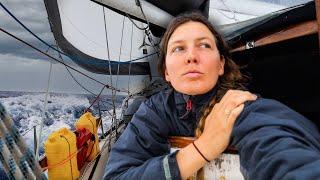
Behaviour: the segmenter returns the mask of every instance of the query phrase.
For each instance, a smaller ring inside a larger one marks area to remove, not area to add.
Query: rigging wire
[[[94,100],[90,105],[85,111],[86,112],[90,111],[89,110],[93,105],[100,97],[102,93],[105,88],[105,85],[101,90],[100,92]]]
[[[144,56],[146,58],[152,55],[158,54],[159,53],[159,49],[156,44],[155,42],[154,44],[153,37],[152,39],[151,34],[152,34],[149,28],[149,26],[148,26],[145,28],[141,28],[138,26],[136,24],[133,20],[128,14],[127,17],[130,20],[134,26],[140,30],[144,31],[145,35],[147,36],[150,43],[151,43],[151,47],[153,47],[155,51],[154,53]],[[134,59],[133,60],[125,61],[131,63],[137,60]]]
[[[140,9],[145,21],[146,21],[148,26],[147,27],[149,28],[145,29],[145,33],[147,36],[149,41],[156,52],[160,52],[158,47],[155,44],[151,35],[152,34],[150,30],[150,23],[147,18],[142,7],[142,5],[140,1],[141,0],[136,0],[136,5],[140,7]]]
[[[110,151],[111,145],[111,140],[114,136],[114,132],[116,128],[114,127],[117,127],[113,124],[111,124],[111,127],[107,131],[106,133],[101,136],[103,136],[107,135],[108,136],[108,140],[106,140],[100,150],[93,159],[89,162],[88,163],[84,169],[81,176],[80,175],[79,179],[83,179],[84,175],[87,171],[92,165],[94,163],[96,164],[97,162],[95,161],[99,161],[99,158],[102,152],[104,152],[104,151],[107,147],[109,152]],[[124,106],[123,105],[128,102],[128,101],[132,96],[133,95],[128,95],[123,101],[122,106],[121,104],[121,108],[122,110]],[[102,119],[101,119],[97,127],[99,127],[99,125],[103,126],[102,121]],[[94,165],[92,172],[93,170],[94,172],[95,167]],[[119,125],[121,125],[121,122],[119,122]]]
[[[147,23],[147,27],[150,27],[150,23],[149,23],[148,19],[147,19],[142,7],[142,5],[140,1],[141,0],[136,0],[136,5],[139,7],[144,18]]]
[[[79,178],[79,179],[83,179],[84,174],[86,173],[88,169],[92,166],[93,163],[96,163],[96,161],[99,161],[99,158],[102,152],[104,152],[105,149],[108,148],[107,150],[110,151],[111,147],[111,141],[113,138],[117,138],[116,132],[115,134],[116,126],[113,124],[111,124],[111,126],[108,131],[104,134],[108,136],[108,140],[105,141],[101,149],[96,155],[93,159],[93,160],[88,163],[82,174]],[[129,99],[136,95],[141,95],[147,93],[149,92],[147,91],[153,91],[151,90],[145,89],[143,91],[131,94],[126,97],[125,98],[123,101],[120,109],[123,109],[126,104],[128,103]],[[122,121],[120,121],[118,125],[122,125]],[[101,123],[101,121],[99,121],[99,124],[98,127]],[[160,86],[162,85],[160,84],[159,84]],[[156,86],[158,86],[157,84]],[[123,114],[123,111],[122,112]],[[93,168],[94,170],[94,167]]]
[[[101,127],[102,137],[104,137],[104,132],[102,120],[103,120],[102,117],[101,109],[99,101],[97,102],[98,106],[98,113],[99,117],[98,120],[99,118],[99,123],[97,124],[101,124]],[[96,126],[99,127],[99,126],[100,125]]]
[[[112,89],[118,92],[128,92],[123,90],[117,89],[115,88],[96,79],[80,71],[69,65],[48,54],[44,52],[27,42],[21,39],[5,30],[0,27],[0,31],[1,31],[17,40],[23,43],[37,51],[46,56],[57,62],[62,64],[73,70],[86,77],[104,86],[106,86],[106,88]]]
[[[158,54],[159,50],[158,46],[155,44],[151,35],[152,34],[150,30],[150,23],[147,18],[142,7],[140,0],[136,0],[136,5],[139,7],[142,14],[146,23],[147,23],[147,26],[143,28],[139,27],[134,21],[128,13],[126,13],[126,15],[130,21],[131,21],[134,26],[140,30],[144,31],[145,35],[147,36],[149,41],[157,54]],[[133,61],[132,59],[131,62]]]
[[[93,95],[97,98],[99,96],[101,95],[96,95],[96,94],[89,90],[80,83],[74,76],[68,68],[69,67],[65,66],[66,69],[69,74],[76,83],[83,89]],[[64,62],[65,62],[63,58],[59,52],[58,55],[61,61]],[[99,101],[106,103],[110,105],[111,105],[111,103],[107,101],[103,101],[101,98]],[[105,111],[111,116],[112,116],[110,112],[109,111]],[[56,46],[58,49],[57,45],[53,45],[51,46]],[[100,111],[100,104],[99,106],[99,113]],[[50,48],[47,49],[47,50],[48,51]],[[105,88],[105,87],[106,86],[102,87]]]
[[[142,28],[137,25],[128,13],[126,13],[126,15],[128,18],[137,29],[138,27],[138,29],[143,31],[148,29],[149,28],[148,24],[146,27],[142,27]]]
[[[109,145],[107,146],[110,152],[112,133],[112,127],[116,127],[114,129],[116,138],[117,138],[117,134],[118,126],[119,126],[121,122],[116,122],[112,121],[112,125],[110,129],[111,130],[108,143],[105,143],[104,146],[107,144]],[[143,30],[137,26],[128,14],[127,16],[129,20],[130,20],[132,24],[131,33],[131,40],[130,55],[130,59],[132,58],[132,51],[133,33],[133,25],[135,25],[138,29]],[[127,96],[122,104],[121,109],[123,109],[125,105],[127,105],[129,99],[135,95],[137,95],[142,92],[131,94],[129,88],[129,84],[130,80],[129,80],[128,85],[128,96]],[[150,29],[149,31],[148,26],[145,30],[145,34],[148,36],[148,40],[152,43],[154,49],[155,47],[155,46],[152,39]],[[124,23],[124,19],[123,18],[123,23],[121,39],[120,49],[119,60],[120,60],[122,44],[123,34]],[[131,63],[133,60],[130,60],[129,70],[129,79],[130,79],[131,72],[130,67],[131,69]],[[147,21],[149,27],[149,23],[147,20],[145,15],[144,15],[146,21]],[[139,7],[140,7],[143,14],[144,14],[142,9],[140,5]],[[121,115],[120,116],[125,112],[121,111]],[[153,54],[155,54],[154,52]],[[114,109],[115,111],[115,108]],[[115,112],[114,113],[115,115]]]
[[[56,51],[72,59],[73,58],[69,55],[65,53],[54,47],[45,41],[34,33],[26,26],[12,13],[0,2],[0,5],[12,18],[26,30],[31,34],[37,39],[44,44],[55,51]],[[137,61],[143,59],[152,55],[156,53],[154,53],[141,57],[139,57],[133,60],[124,60],[119,63],[124,64],[131,62],[129,61]],[[106,60],[108,61],[112,61],[116,62],[115,60],[111,60],[110,58]]]
[[[102,7],[104,16],[104,23],[105,37],[107,48],[106,46],[108,54],[108,58],[110,58],[109,45],[108,34],[108,30],[106,20],[106,16],[104,7]],[[113,126],[116,119],[115,102],[115,91],[112,90],[111,92],[112,94],[112,102],[113,112],[111,116],[111,127]],[[110,62],[109,60],[109,72],[111,85],[113,85],[112,82],[112,74]],[[111,139],[109,139],[109,142],[111,142]]]
[[[133,22],[131,25],[131,35],[130,50],[130,60],[132,57],[132,53],[133,39]],[[129,71],[128,86],[128,96],[130,93],[130,79],[131,75],[130,77],[131,73],[131,63],[130,61],[129,67]]]
[[[69,74],[76,83],[83,89],[91,94],[95,96],[95,98],[98,98],[101,94],[98,95],[89,90],[77,80],[67,66],[65,66],[66,69]],[[65,62],[63,58],[59,52],[58,55],[61,61],[64,62]],[[111,103],[107,101],[105,101],[101,99],[98,100],[105,103],[106,103],[110,105],[111,105]],[[112,117],[112,114],[108,111],[106,109],[106,111],[109,115],[110,116]],[[101,110],[100,109],[100,104],[99,107],[99,114]],[[103,90],[105,87],[106,86],[103,86]],[[91,104],[90,107],[92,106]]]
[[[94,93],[87,88],[83,85],[77,80],[69,69],[69,68],[65,66],[66,69],[68,73],[71,77],[82,89],[95,96],[96,96],[98,95]],[[62,62],[65,62],[63,58],[59,52],[58,55],[58,56]],[[107,101],[99,100],[106,103],[111,104],[111,103]]]
[[[107,47],[105,48],[107,48],[108,58],[110,59],[109,43],[108,38],[108,33],[106,21],[106,16],[104,7],[102,7],[104,18],[104,22],[105,38]],[[113,87],[112,77],[112,74],[110,60],[108,64],[109,70],[110,82]],[[115,107],[115,103],[112,97],[112,103],[111,103],[113,107],[114,109]],[[112,92],[111,90],[113,96],[114,92],[112,89]],[[114,115],[111,116],[113,120],[113,117]]]
[[[109,60],[110,58],[110,53],[109,49],[108,34],[106,20],[105,10],[103,6],[102,7],[103,11],[104,23],[105,36],[107,49],[108,57]],[[112,84],[112,74],[110,60],[108,63],[109,70],[110,80],[111,86]]]
[[[37,144],[36,148],[35,157],[38,162],[39,159],[39,153],[41,137],[44,124],[44,120],[46,116],[47,106],[48,100],[47,100],[49,92],[49,88],[51,79],[52,71],[52,62],[50,62],[49,76],[48,79],[46,92],[45,97],[44,103],[44,107],[42,115],[42,119],[40,123],[40,128],[38,136]]]
[[[125,21],[125,16],[123,16],[122,24],[122,28],[121,35],[120,44],[119,55],[118,62],[120,62],[122,51],[123,39],[124,27],[125,23],[124,25]],[[117,88],[118,84],[118,80],[120,69],[119,63],[117,69],[116,81],[115,88]],[[113,95],[116,96],[116,93]]]
[[[109,152],[110,150],[111,145],[111,141],[113,134],[114,130],[115,131],[115,135],[117,139],[117,128],[120,124],[121,122],[115,124],[113,120],[115,119],[112,119],[111,127],[108,132],[109,132],[109,137],[107,141],[104,144],[102,148],[102,149],[99,154],[107,147]],[[128,87],[128,95],[123,102],[121,108],[121,109],[125,108],[123,107],[128,104],[128,100],[135,95],[137,95],[142,92],[140,92],[132,94],[130,92]],[[133,29],[133,25],[136,25],[130,17],[128,14],[127,16],[132,23],[131,34],[131,44],[130,55],[130,59],[132,58],[132,49]],[[134,60],[130,60],[129,70],[129,77],[130,79],[131,69],[130,71],[131,66],[131,62]],[[89,163],[88,166],[91,166],[92,163]],[[122,39],[123,37],[121,37],[121,42],[122,44]],[[137,25],[136,27],[141,30]],[[120,47],[120,52],[121,50],[121,45]],[[129,88],[129,84],[128,82],[128,86]],[[121,56],[121,52],[120,55],[118,56]],[[151,54],[154,55],[155,53]],[[105,31],[107,31],[106,28]],[[141,10],[143,11],[142,8]],[[106,39],[108,40],[107,37]],[[150,39],[149,41],[151,42]],[[123,32],[122,35],[123,36]],[[148,38],[150,38],[149,36]],[[96,157],[98,157],[97,155]],[[120,60],[120,57],[119,58]],[[115,111],[115,108],[114,109]],[[123,111],[122,112],[123,114]],[[121,115],[122,117],[122,114]]]
[[[101,149],[91,161],[87,164],[85,169],[84,169],[82,174],[79,178],[79,179],[83,179],[84,177],[84,175],[92,165],[94,163],[99,160],[99,156],[102,154],[107,147],[109,152],[111,147],[111,142],[112,138],[116,138],[116,134],[114,134],[115,129],[116,129],[114,124],[113,123],[109,129],[105,134],[108,136],[108,140],[105,141],[101,148]],[[124,104],[133,96],[131,95],[129,96],[127,96],[124,100],[123,99],[124,103],[122,103],[121,108],[122,109]],[[121,122],[118,124],[121,125]],[[94,167],[93,170],[91,171],[94,171]],[[101,122],[100,120],[99,124]]]
[[[123,16],[122,27],[121,37],[120,42],[119,59],[118,61],[120,62],[121,55],[122,51],[123,39],[124,28],[125,24],[124,25],[125,21],[125,16]],[[116,114],[115,105],[114,106],[113,112],[115,117],[116,131],[116,137],[118,132],[118,130],[117,132],[118,126],[117,118]],[[116,80],[116,84],[115,86],[117,89],[118,85],[118,80],[120,69],[119,63],[118,66]],[[112,95],[113,101],[115,101],[116,96],[116,92],[114,92],[113,97]],[[113,104],[115,104],[114,102]],[[128,91],[129,93],[129,90]]]
[[[25,132],[21,135],[24,136],[29,132],[38,126],[41,125],[41,122],[38,123],[34,125],[30,128],[24,131]],[[50,48],[49,46],[45,52],[48,53],[48,52]],[[51,72],[51,67],[52,63],[50,66],[50,70]],[[44,109],[46,109],[45,107]]]
[[[125,13],[128,18],[132,23],[134,26],[140,30],[144,30],[143,31],[147,30],[150,26],[150,24],[146,17],[141,5],[140,1],[138,0],[134,1],[136,2],[136,4],[140,9],[142,16],[143,14],[144,19],[147,23],[147,26],[145,27],[139,27],[134,21],[128,13]]]
[[[123,105],[122,106],[120,118],[123,118],[123,115],[125,111],[124,110],[124,106],[127,110],[128,106],[128,102],[131,97],[130,94],[130,86],[131,70],[131,62],[129,65],[129,73],[128,77],[129,75],[128,82],[128,93],[127,97],[124,101]],[[134,24],[132,22],[131,24],[131,33],[130,48],[130,59],[132,58],[132,54],[133,40],[133,28]]]
[[[113,132],[113,127],[115,127],[114,130],[115,130],[117,134],[117,130],[116,126],[117,126],[121,124],[117,122],[115,126],[114,121],[116,118],[117,117],[113,117],[112,120],[111,127],[108,131],[109,133],[109,137],[107,141],[105,141],[109,143],[104,143],[103,148],[101,149],[105,149],[107,146],[109,151],[110,150],[111,144],[112,135],[114,131]],[[107,46],[108,44],[108,40],[106,24],[105,13],[103,10],[104,16],[104,20],[105,26],[106,36]],[[127,103],[131,96],[132,98],[133,94],[130,94],[129,89],[128,91],[128,95],[125,99],[124,102],[127,102],[123,104],[126,104]],[[129,76],[131,73],[130,69],[131,67],[131,62],[134,60],[131,60],[131,52],[130,53],[130,61],[129,72]],[[94,158],[97,158],[98,156],[103,150],[99,151],[101,152]],[[113,115],[115,115],[115,107],[113,108],[114,112]],[[92,163],[90,163],[89,162],[88,167],[90,167]],[[132,52],[132,42],[131,43],[131,50]],[[122,105],[121,109],[123,109],[123,105]],[[133,30],[133,25],[132,27],[132,32]],[[132,37],[131,36],[131,41],[132,41]],[[120,46],[120,51],[121,51],[121,47]],[[131,35],[133,36],[133,32]],[[122,40],[121,38],[121,42],[122,44]],[[121,56],[121,53],[120,54],[119,56]],[[151,54],[153,55],[156,53]],[[123,37],[123,32],[122,35]],[[108,54],[109,56],[109,51]],[[85,170],[86,171],[87,167]],[[120,60],[120,57],[119,58]]]
[[[111,123],[111,127],[113,126],[116,121],[117,116],[116,115],[116,108],[115,104],[116,92],[112,90],[112,98],[111,96],[112,104],[112,108],[113,106],[112,110]],[[108,54],[108,55],[110,59],[109,47],[108,30],[107,26],[106,21],[107,23],[106,19],[104,18],[105,30],[107,46]],[[112,74],[110,70],[111,68],[110,64],[109,64],[110,80],[112,85]],[[117,86],[118,77],[118,73],[117,74],[116,85]],[[121,48],[120,50],[119,60],[120,62]],[[118,65],[118,71],[119,73],[119,63]],[[105,10],[104,12],[104,17],[105,17]],[[121,40],[121,45],[122,43],[122,38]],[[102,7],[103,9],[104,11],[104,7]]]

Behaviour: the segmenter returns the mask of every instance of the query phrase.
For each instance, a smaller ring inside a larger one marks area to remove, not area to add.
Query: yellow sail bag
[[[77,179],[79,176],[79,171],[77,165],[77,154],[76,137],[73,132],[66,128],[61,128],[61,129],[52,133],[48,138],[45,143],[45,152],[47,157],[48,171],[48,177],[53,180],[58,179]]]
[[[94,142],[90,142],[88,147],[87,156],[87,160],[89,161],[93,160],[100,150],[99,148],[99,144],[97,130],[97,123],[96,119],[92,114],[91,112],[85,112],[87,113],[83,114],[75,124],[76,129],[78,130],[79,129],[85,128],[91,132],[94,136],[95,138]]]

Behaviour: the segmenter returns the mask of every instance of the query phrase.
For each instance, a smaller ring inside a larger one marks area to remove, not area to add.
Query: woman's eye
[[[183,47],[179,46],[174,48],[173,47],[172,52],[178,52],[183,50]]]
[[[211,48],[211,45],[207,43],[202,43],[201,42],[200,47],[207,48]]]

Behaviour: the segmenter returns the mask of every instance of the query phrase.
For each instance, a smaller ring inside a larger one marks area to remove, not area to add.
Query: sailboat
[[[320,110],[316,103],[320,100],[319,94],[320,90],[319,82],[320,74],[316,72],[320,64],[319,57],[319,41],[318,37],[320,20],[319,1],[291,1],[290,5],[281,1],[259,0],[244,0],[240,3],[236,0],[178,0],[173,2],[149,0],[130,0],[126,1],[108,0],[77,1],[73,0],[44,0],[50,25],[59,49],[55,49],[63,56],[66,56],[82,68],[88,71],[113,77],[122,76],[129,77],[127,90],[118,89],[111,77],[110,84],[102,86],[111,89],[114,96],[121,92],[128,94],[123,103],[121,116],[117,119],[114,115],[114,122],[109,130],[99,137],[100,149],[94,158],[85,164],[80,171],[79,179],[102,179],[110,149],[130,120],[142,101],[155,93],[167,87],[158,74],[156,68],[158,47],[161,36],[170,20],[175,16],[185,11],[198,10],[208,17],[210,21],[216,25],[227,41],[231,48],[234,59],[242,68],[243,73],[252,77],[249,88],[252,92],[256,92],[266,97],[280,100],[310,119],[315,121],[320,118]],[[228,149],[220,158],[205,167],[205,179],[243,179],[240,170],[239,158],[235,149]],[[172,137],[170,140],[172,147],[180,148],[186,146],[195,139],[188,137]],[[46,158],[42,158],[39,164],[43,167],[49,166]],[[129,80],[135,76],[134,82]]]

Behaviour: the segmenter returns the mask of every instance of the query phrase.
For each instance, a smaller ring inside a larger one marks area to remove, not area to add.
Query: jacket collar
[[[189,99],[192,101],[192,104],[200,105],[204,105],[208,103],[216,93],[217,89],[218,89],[216,85],[213,89],[206,93],[205,94],[197,95],[194,96],[180,93],[175,90],[174,89],[174,94],[175,100],[177,105],[186,104]]]

